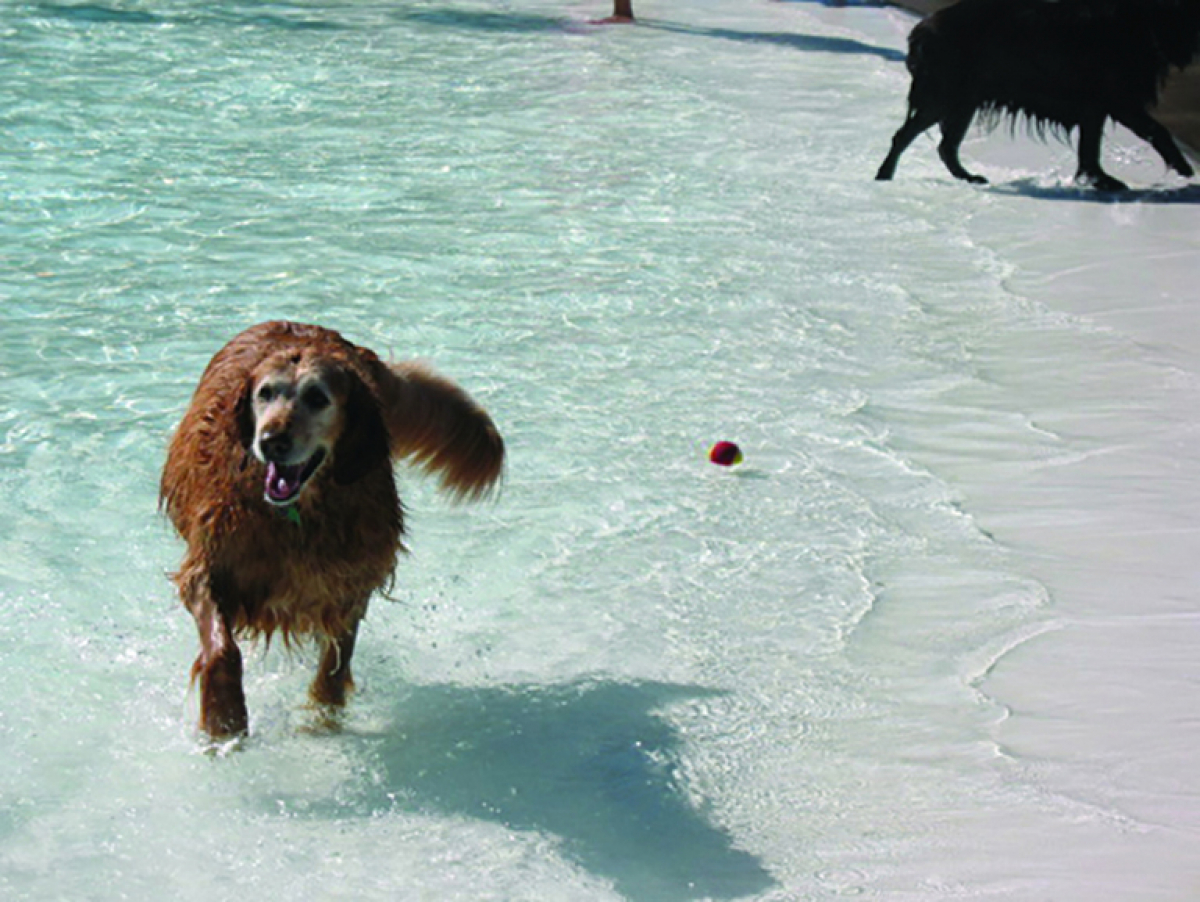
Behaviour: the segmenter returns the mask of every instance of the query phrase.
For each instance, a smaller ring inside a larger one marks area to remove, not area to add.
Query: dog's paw
[[[1089,186],[1100,192],[1113,193],[1122,192],[1128,190],[1128,186],[1123,182],[1105,173],[1101,173],[1084,175],[1077,178],[1077,183],[1085,186]]]
[[[297,732],[304,735],[313,736],[334,736],[343,732],[346,725],[346,710],[344,706],[311,702],[305,706],[305,715],[304,722],[297,727]]]

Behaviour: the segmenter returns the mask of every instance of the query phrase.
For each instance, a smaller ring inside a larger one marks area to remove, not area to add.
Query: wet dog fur
[[[388,585],[403,545],[404,521],[391,461],[403,459],[441,476],[442,487],[457,497],[480,498],[496,485],[503,469],[504,442],[488,414],[457,385],[413,363],[388,363],[329,329],[288,322],[268,322],[243,331],[213,356],[171,441],[160,484],[160,503],[187,546],[175,580],[182,602],[195,619],[201,647],[191,673],[200,686],[200,728],[216,741],[248,732],[239,637],[312,637],[320,644],[320,662],[309,696],[319,706],[340,709],[353,685],[350,666],[359,625],[373,593]]]

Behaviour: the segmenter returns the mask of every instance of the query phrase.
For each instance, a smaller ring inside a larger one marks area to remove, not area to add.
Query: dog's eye
[[[273,387],[267,383],[259,386],[256,393],[257,399],[264,403],[269,403],[275,397],[276,393]]]
[[[314,386],[305,390],[302,396],[303,403],[313,410],[322,410],[329,406],[331,402],[329,396],[320,388]]]

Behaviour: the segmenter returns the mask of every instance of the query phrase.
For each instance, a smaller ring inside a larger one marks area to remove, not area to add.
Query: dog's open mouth
[[[306,484],[324,461],[327,452],[320,448],[306,461],[291,466],[271,461],[266,462],[265,499],[271,504],[285,506],[295,502]]]

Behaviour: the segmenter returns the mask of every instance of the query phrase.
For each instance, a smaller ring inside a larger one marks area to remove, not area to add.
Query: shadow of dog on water
[[[349,803],[308,806],[310,816],[366,816],[399,809],[489,820],[514,830],[536,831],[560,839],[562,853],[591,874],[611,881],[618,892],[632,900],[730,899],[762,893],[775,883],[758,859],[735,847],[732,837],[692,804],[679,780],[680,740],[672,726],[655,712],[671,704],[720,694],[711,690],[657,683],[584,682],[553,686],[467,687],[451,685],[411,686],[387,715],[396,726],[382,734],[341,733],[335,741],[358,742],[382,774],[382,780]]]

